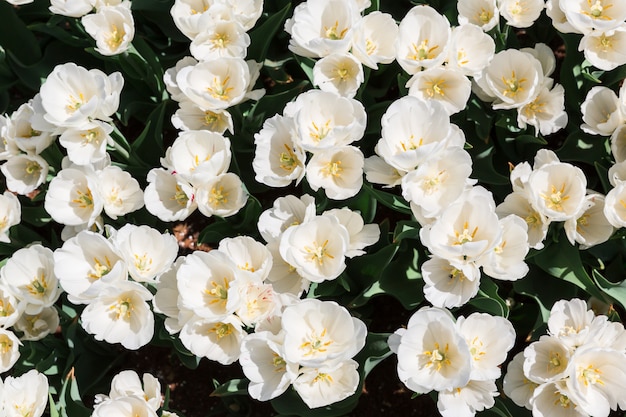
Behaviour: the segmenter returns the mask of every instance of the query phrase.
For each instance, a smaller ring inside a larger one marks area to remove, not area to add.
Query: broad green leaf
[[[348,263],[347,272],[350,276],[360,284],[363,289],[359,295],[349,302],[348,307],[352,308],[361,306],[367,303],[370,298],[376,295],[386,293],[381,287],[379,281],[384,269],[391,261],[397,252],[399,245],[388,245],[376,253],[364,255],[353,259]]]
[[[274,39],[277,32],[283,28],[285,20],[291,9],[291,4],[287,4],[278,12],[272,15],[264,22],[250,32],[251,43],[248,49],[247,59],[253,59],[258,62],[263,62],[265,59],[271,44]]]
[[[423,300],[423,284],[419,267],[419,263],[420,255],[418,249],[407,244],[408,240],[401,241],[401,249],[397,252],[396,257],[382,272],[379,282],[380,289],[385,293],[394,297],[399,300],[406,309],[415,309]]]
[[[237,395],[246,395],[249,382],[247,379],[233,379],[216,387],[216,389],[209,396],[216,397],[223,397]]]
[[[498,293],[499,286],[492,280],[485,277],[481,278],[480,287],[477,295],[468,302],[480,311],[507,318],[509,314],[509,308],[506,302]]]
[[[586,271],[581,261],[579,250],[575,247],[568,243],[562,233],[559,243],[549,243],[544,249],[540,251],[532,258],[534,263],[550,275],[571,283],[582,289],[590,295],[603,300],[603,293],[600,291]]]
[[[411,211],[409,203],[403,198],[399,195],[392,194],[387,192],[378,190],[368,183],[364,183],[363,188],[373,196],[377,201],[383,205],[401,213],[410,215]]]
[[[402,220],[397,223],[394,233],[393,242],[396,243],[406,238],[410,239],[419,240],[419,232],[421,228],[420,224],[414,221],[406,221]]]
[[[2,16],[0,27],[0,45],[11,54],[24,66],[30,66],[36,63],[41,59],[42,55],[37,39],[33,33],[16,14],[16,9],[6,1],[0,2],[0,16]]]
[[[592,274],[595,282],[601,290],[612,298],[616,300],[623,308],[626,308],[626,279],[618,283],[613,283],[607,280],[597,271],[593,270]]]

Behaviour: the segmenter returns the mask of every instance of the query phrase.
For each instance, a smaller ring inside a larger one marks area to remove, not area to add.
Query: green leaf
[[[413,244],[409,245],[407,239],[401,242],[400,248],[396,255],[396,259],[388,264],[382,272],[379,282],[380,289],[385,293],[394,297],[400,301],[404,307],[409,310],[417,307],[424,300],[423,291],[423,283],[419,269],[419,261],[420,255],[418,250]]]
[[[387,207],[399,212],[399,213],[411,215],[412,214],[409,203],[400,196],[383,191],[378,190],[368,183],[364,183],[363,188],[368,192],[380,203]]]
[[[272,41],[274,41],[277,30],[282,30],[285,21],[291,9],[291,4],[287,4],[278,12],[272,15],[264,22],[259,26],[251,31],[250,34],[251,43],[248,49],[247,59],[253,59],[258,62],[263,62],[266,57]]]
[[[603,294],[594,283],[583,266],[578,249],[567,242],[562,231],[559,243],[554,242],[549,244],[535,256],[532,259],[538,266],[550,275],[571,283],[582,289],[590,295],[603,300]]]
[[[50,392],[48,394],[48,399],[50,407],[50,417],[60,417],[60,415],[56,404],[54,401],[52,396]]]
[[[402,220],[397,223],[394,233],[393,242],[396,243],[406,238],[410,239],[419,240],[419,232],[421,228],[420,224],[414,221],[406,221]]]
[[[371,297],[380,294],[384,294],[386,291],[381,288],[379,280],[384,270],[389,264],[400,246],[395,244],[386,246],[374,254],[368,254],[355,258],[349,262],[346,273],[359,283],[362,284],[361,288],[364,288],[358,296],[348,303],[349,308],[359,307],[367,303]]]
[[[492,280],[482,277],[480,283],[480,287],[478,293],[469,303],[475,307],[480,311],[507,318],[509,314],[509,308],[506,302],[498,293],[499,286]]]
[[[619,303],[624,308],[626,308],[626,279],[618,283],[613,283],[607,280],[598,272],[599,271],[594,270],[592,272],[593,278],[595,282],[601,290]]]
[[[233,379],[229,381],[216,387],[216,389],[209,395],[212,397],[223,397],[237,395],[247,395],[248,391],[248,387],[249,381],[246,379]]]
[[[163,146],[163,125],[166,113],[168,101],[159,104],[150,114],[145,127],[139,136],[131,143],[131,161],[140,166],[160,166],[160,156],[164,153]]]
[[[83,404],[76,380],[72,371],[65,379],[60,395],[59,401],[61,408],[61,415],[64,417],[89,417],[93,411]]]
[[[16,10],[13,6],[6,2],[0,2],[0,16],[2,16],[2,24],[0,24],[0,45],[17,59],[22,65],[27,66],[33,65],[41,59],[42,55],[37,39],[33,33],[16,14]]]

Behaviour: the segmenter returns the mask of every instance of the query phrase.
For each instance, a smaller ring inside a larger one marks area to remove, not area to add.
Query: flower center
[[[104,264],[99,259],[94,257],[94,262],[92,268],[93,272],[88,273],[87,277],[93,280],[96,280],[101,278],[110,272],[112,268],[111,263],[106,255],[104,258]]]
[[[313,241],[313,248],[306,246],[304,248],[307,253],[309,253],[309,260],[317,262],[318,265],[323,265],[325,258],[334,259],[334,257],[329,253],[327,248],[328,240],[325,240],[322,245],[318,245],[317,241]]]
[[[335,21],[334,25],[330,27],[324,27],[324,36],[329,39],[332,40],[340,40],[344,38],[348,28],[345,28],[341,30],[339,30],[339,22]]]
[[[107,44],[111,50],[115,50],[119,47],[123,40],[125,34],[124,30],[120,30],[115,24],[111,25],[109,34],[106,40]]]
[[[42,298],[45,293],[48,286],[45,275],[42,273],[38,280],[36,277],[30,284],[26,286],[27,289],[30,294],[38,298]]]
[[[427,357],[428,360],[425,366],[428,367],[434,366],[438,372],[443,366],[452,364],[448,357],[449,346],[447,343],[442,351],[438,343],[435,343],[435,348],[431,351],[424,351],[423,355]]]
[[[76,193],[78,197],[72,200],[72,203],[74,203],[78,205],[78,207],[84,209],[89,207],[93,207],[94,203],[93,202],[93,196],[90,189],[88,188],[87,187],[86,192],[84,192],[80,190],[76,190]]]
[[[429,59],[433,59],[437,54],[433,52],[440,47],[437,45],[429,47],[429,41],[430,40],[426,39],[421,42],[419,46],[412,44],[413,53],[408,55],[407,59],[418,61]]]
[[[431,81],[430,81],[425,84],[429,87],[426,90],[426,94],[427,94],[429,98],[432,98],[436,95],[443,97],[445,96],[444,88],[445,88],[446,81],[442,79],[437,79],[439,80]]]
[[[228,86],[230,80],[230,76],[226,76],[223,81],[217,77],[214,77],[211,86],[206,89],[212,97],[217,99],[227,101],[230,97],[230,93],[234,88]]]
[[[511,71],[511,77],[507,79],[503,75],[502,81],[505,86],[505,88],[502,93],[505,97],[509,96],[513,98],[516,97],[517,93],[523,91],[524,89],[522,85],[526,80],[525,78],[518,79],[516,76],[515,71]]]
[[[596,368],[594,370],[593,365],[589,365],[585,368],[580,367],[578,370],[579,376],[583,381],[584,385],[587,386],[590,384],[594,385],[595,384],[604,385],[604,383],[601,379],[602,372]]]
[[[115,321],[116,320],[129,320],[134,309],[132,302],[129,296],[118,300],[116,304],[112,305],[109,309],[113,311]]]
[[[554,185],[551,186],[551,191],[550,195],[541,194],[541,196],[546,202],[548,208],[553,210],[560,211],[564,211],[562,204],[570,198],[569,196],[563,195],[565,187],[564,183],[558,191]]]
[[[229,335],[233,332],[234,328],[231,324],[225,323],[217,323],[213,328],[208,331],[211,333],[215,333],[218,339],[219,340]]]
[[[319,126],[314,122],[311,123],[312,127],[309,127],[309,135],[316,143],[322,140],[328,135],[332,128],[330,126],[331,120],[329,119],[321,126]]]
[[[452,244],[457,245],[461,245],[473,241],[478,230],[478,227],[476,227],[470,232],[469,226],[467,221],[463,224],[463,229],[460,233],[455,230],[456,241]]]
[[[328,346],[335,342],[326,336],[327,331],[325,327],[319,335],[315,332],[312,332],[309,337],[309,340],[301,344],[299,348],[306,351],[303,356],[317,355],[319,353],[323,353],[327,351]]]
[[[295,169],[295,167],[299,165],[299,160],[295,154],[290,147],[286,144],[284,144],[284,149],[285,147],[286,152],[281,152],[279,156],[280,168],[286,171],[291,172]]]
[[[224,188],[225,187],[221,186],[219,188],[215,187],[212,188],[210,192],[209,203],[210,204],[216,206],[218,206],[222,204],[227,204],[228,202],[228,198],[229,193],[225,192],[224,193]]]

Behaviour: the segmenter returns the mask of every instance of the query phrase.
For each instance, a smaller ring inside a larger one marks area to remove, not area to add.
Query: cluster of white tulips
[[[189,53],[164,73],[163,86],[178,106],[170,121],[180,132],[147,177],[145,191],[131,174],[112,162],[111,149],[123,152],[114,118],[119,109],[124,77],[69,63],[57,65],[42,84],[38,93],[10,115],[0,115],[0,168],[9,190],[0,195],[0,242],[10,243],[9,229],[20,223],[22,208],[16,194],[32,200],[45,187],[43,206],[53,221],[62,225],[62,246],[54,251],[34,242],[14,252],[0,268],[0,372],[10,371],[19,359],[22,341],[37,341],[58,330],[58,297],[80,306],[80,324],[94,339],[136,350],[149,344],[155,333],[155,313],[165,317],[164,328],[194,355],[227,365],[239,362],[248,381],[249,396],[260,401],[273,400],[292,388],[310,409],[328,406],[354,395],[362,382],[356,357],[366,344],[367,326],[337,302],[314,299],[316,288],[345,274],[350,260],[380,240],[380,228],[349,207],[321,210],[312,195],[283,195],[259,216],[257,228],[265,243],[245,235],[223,238],[214,249],[181,256],[175,236],[145,225],[127,224],[117,230],[106,223],[143,208],[163,222],[185,221],[196,209],[207,218],[235,216],[248,202],[248,187],[230,168],[237,139],[231,108],[266,93],[254,88],[264,64],[246,60],[251,31],[263,13],[263,0],[174,0],[168,15],[190,42]],[[513,28],[530,28],[545,10],[558,32],[583,34],[579,47],[590,64],[606,72],[626,63],[626,2],[619,0],[457,0],[458,27],[429,5],[414,6],[397,22],[391,14],[372,11],[370,0],[308,0],[298,4],[284,26],[292,53],[315,60],[307,76],[316,88],[302,93],[265,121],[254,137],[255,148],[251,166],[256,182],[271,187],[293,187],[303,182],[337,203],[359,195],[365,182],[400,191],[420,226],[419,239],[430,257],[420,264],[425,299],[434,307],[422,307],[387,342],[398,358],[398,378],[414,393],[437,392],[437,408],[444,417],[469,417],[494,406],[502,367],[517,337],[508,319],[478,312],[456,318],[447,309],[463,306],[479,293],[482,275],[513,282],[528,275],[528,251],[543,249],[550,224],[561,221],[568,241],[583,250],[607,241],[618,228],[626,227],[626,83],[618,93],[600,85],[591,89],[581,106],[584,133],[609,137],[615,163],[608,172],[611,189],[606,196],[589,189],[584,172],[547,149],[537,151],[533,163],[510,164],[511,193],[498,205],[492,193],[471,178],[473,162],[466,148],[466,132],[450,120],[466,108],[473,93],[477,107],[510,113],[519,130],[532,127],[536,135],[550,135],[568,126],[564,87],[554,82],[556,60],[551,48],[539,42],[532,48],[496,50],[494,35],[501,20]],[[556,302],[548,321],[548,333],[514,357],[504,378],[504,393],[517,404],[532,410],[533,416],[608,416],[610,410],[626,409],[626,332],[623,325],[594,314],[581,299]],[[50,12],[79,20],[85,32],[95,40],[95,53],[106,56],[134,53],[135,25],[129,0],[50,0]],[[163,399],[157,378],[124,370],[113,378],[109,395],[97,395],[92,416],[177,416],[161,409]],[[405,73],[398,76],[407,95],[394,100],[382,115],[380,136],[370,156],[359,145],[369,125],[362,88],[372,71],[395,61]],[[37,417],[43,415],[48,395],[47,377],[35,371],[0,381],[0,415]],[[45,151],[57,140],[65,157],[57,170]],[[17,7],[34,0],[6,0]]]
[[[504,381],[504,392],[518,405],[532,410],[534,416],[583,416],[606,417],[613,410],[626,408],[626,399],[623,394],[623,388],[626,383],[626,332],[622,323],[609,321],[606,315],[596,315],[582,299],[560,300],[552,307],[548,321],[548,334],[535,341],[514,357],[508,366]]]
[[[438,392],[437,408],[444,417],[473,417],[476,412],[493,407],[498,391],[495,382],[501,375],[500,365],[505,361],[508,352],[515,344],[515,332],[511,323],[504,318],[483,313],[474,313],[466,317],[462,316],[455,320],[451,313],[447,310],[434,307],[426,307],[419,310],[410,318],[406,328],[399,329],[389,339],[389,345],[392,351],[397,354],[398,364],[398,374],[401,380],[408,388],[417,393],[423,394],[434,390]]]

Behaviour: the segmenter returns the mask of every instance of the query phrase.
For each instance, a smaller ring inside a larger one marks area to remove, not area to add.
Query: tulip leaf
[[[272,41],[275,39],[275,35],[278,30],[283,28],[285,20],[291,8],[291,4],[286,4],[281,10],[270,16],[259,26],[251,31],[250,34],[251,43],[248,49],[247,59],[252,59],[258,62],[263,62],[266,57]]]
[[[7,2],[0,2],[0,16],[2,16],[2,24],[0,24],[0,45],[7,51],[11,52],[15,56],[16,60],[26,67],[35,64],[41,59],[42,55],[37,39],[33,33],[18,16],[14,7]]]
[[[404,221],[404,220],[397,223],[394,233],[393,242],[396,243],[406,238],[410,239],[419,240],[419,232],[421,228],[420,223],[413,221]]]
[[[410,204],[400,196],[383,191],[378,190],[374,188],[370,184],[364,183],[363,188],[373,196],[379,203],[396,211],[403,214],[411,214]]]
[[[498,293],[499,286],[492,280],[487,277],[481,277],[480,287],[477,295],[468,302],[480,311],[508,318],[509,314],[509,308],[506,302]]]
[[[368,302],[370,298],[376,295],[386,293],[381,287],[379,280],[385,267],[389,264],[397,252],[399,245],[388,245],[374,254],[367,254],[353,259],[348,263],[347,272],[358,283],[362,289],[361,293],[348,303],[349,308],[362,306]]]
[[[423,300],[423,283],[419,269],[419,264],[420,254],[417,248],[410,245],[408,239],[401,242],[399,251],[396,255],[396,259],[387,265],[381,274],[379,282],[380,289],[385,293],[394,297],[401,302],[405,309],[410,310],[416,308]]]
[[[559,243],[556,242],[550,243],[542,250],[537,253],[532,259],[540,268],[552,276],[571,283],[582,289],[590,295],[603,300],[603,294],[594,283],[583,266],[578,249],[567,242],[562,231]]]
[[[613,283],[609,281],[597,271],[593,270],[592,272],[593,278],[595,282],[601,290],[615,300],[624,308],[626,308],[626,279],[618,283]]]
[[[246,395],[248,391],[249,380],[245,379],[232,379],[225,383],[221,384],[215,380],[213,381],[217,388],[209,395],[212,397],[223,397],[237,395]]]

